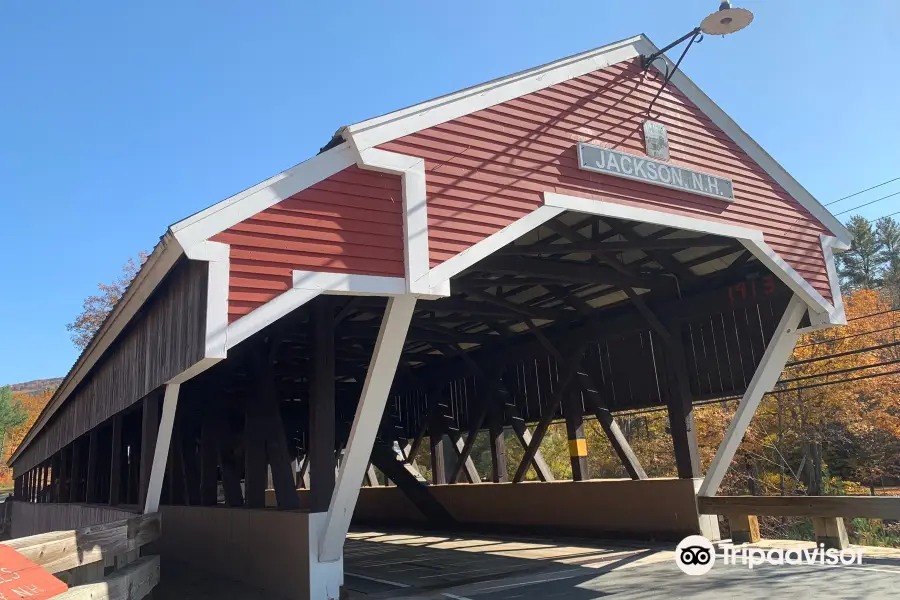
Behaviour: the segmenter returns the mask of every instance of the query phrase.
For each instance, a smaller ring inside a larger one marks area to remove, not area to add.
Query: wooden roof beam
[[[494,273],[535,276],[552,279],[565,283],[586,283],[636,287],[644,289],[671,286],[671,281],[659,276],[629,276],[611,269],[570,261],[552,261],[535,258],[513,257],[491,257],[479,264],[479,270]]]

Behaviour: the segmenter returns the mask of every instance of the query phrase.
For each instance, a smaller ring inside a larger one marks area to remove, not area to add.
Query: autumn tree
[[[12,391],[8,385],[0,389],[0,457],[4,454],[6,442],[13,429],[22,425],[26,420],[27,416],[20,402],[14,400]]]
[[[65,325],[75,346],[82,350],[87,346],[106,318],[124,294],[130,284],[148,257],[148,253],[141,251],[136,260],[130,257],[123,267],[121,275],[110,284],[98,284],[99,294],[88,296],[84,301],[82,311],[73,322]]]
[[[21,442],[28,431],[53,395],[53,389],[47,389],[36,393],[12,392],[9,397],[12,404],[20,408],[24,416],[19,423],[6,431],[4,448],[0,449],[0,487],[9,487],[12,482],[12,471],[6,465],[9,458]],[[0,391],[0,396],[4,396],[5,392]]]

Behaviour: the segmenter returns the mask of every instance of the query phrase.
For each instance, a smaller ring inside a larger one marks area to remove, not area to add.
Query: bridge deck
[[[720,561],[708,575],[692,577],[682,574],[675,564],[671,545],[636,543],[513,537],[441,535],[388,532],[351,532],[345,551],[345,582],[354,600],[383,598],[483,600],[527,599],[532,598],[563,600],[682,598],[718,599],[723,598],[805,598],[810,597],[886,599],[895,597],[900,581],[900,550],[868,549],[862,567],[788,566],[767,566],[750,570],[745,566],[723,566]],[[786,542],[768,542],[785,548]]]

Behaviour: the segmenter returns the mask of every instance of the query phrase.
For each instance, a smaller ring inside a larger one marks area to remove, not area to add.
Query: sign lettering
[[[67,590],[67,585],[36,564],[6,545],[0,544],[0,600],[19,600],[25,598],[32,600],[42,600],[52,598]]]
[[[733,183],[730,179],[681,167],[663,162],[583,143],[578,144],[579,167],[582,169],[678,190],[728,201],[734,201]]]

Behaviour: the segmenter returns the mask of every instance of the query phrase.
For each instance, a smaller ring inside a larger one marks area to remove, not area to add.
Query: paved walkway
[[[423,535],[372,531],[351,533],[345,551],[345,582],[354,600],[390,598],[441,600],[505,600],[534,598],[560,600],[689,598],[705,600],[767,598],[835,598],[884,599],[900,597],[900,550],[864,549],[866,556],[862,566],[844,567],[812,566],[768,566],[753,568],[717,564],[708,575],[692,577],[683,574],[674,563],[673,545],[534,538]],[[782,541],[758,544],[763,547],[789,547],[793,544]]]

